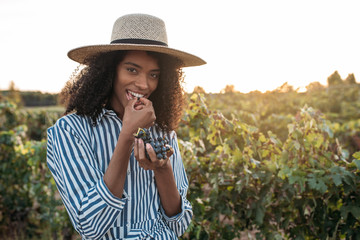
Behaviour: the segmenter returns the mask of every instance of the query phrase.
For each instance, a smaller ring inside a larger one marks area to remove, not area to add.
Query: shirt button
[[[127,171],[127,175],[130,175],[130,171]]]

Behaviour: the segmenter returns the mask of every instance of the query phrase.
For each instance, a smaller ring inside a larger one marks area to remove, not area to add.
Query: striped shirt
[[[182,200],[181,206],[182,210],[177,216],[167,217],[161,205],[153,171],[140,168],[132,152],[129,161],[122,199],[118,198],[111,193],[104,182],[103,176],[108,166],[122,127],[122,122],[112,110],[103,109],[95,123],[89,117],[72,114],[60,118],[53,126],[48,129],[47,156],[47,163],[56,183],[59,193],[76,231],[85,239],[174,239],[183,234],[189,225],[193,214],[191,204],[186,198],[188,186],[188,181],[179,150],[175,132],[166,135],[174,151],[170,159],[177,187]],[[154,139],[165,134],[151,126],[150,131]]]

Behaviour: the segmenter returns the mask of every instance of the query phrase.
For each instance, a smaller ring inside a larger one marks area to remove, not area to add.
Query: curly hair
[[[60,93],[61,102],[65,104],[66,109],[64,115],[75,112],[79,115],[91,117],[94,122],[101,112],[103,107],[111,110],[110,101],[113,91],[113,85],[116,75],[116,67],[122,61],[126,55],[127,51],[116,51],[98,55],[88,59],[85,64],[85,67],[81,70],[76,69],[70,79]],[[178,126],[182,113],[185,102],[185,95],[181,84],[183,83],[183,73],[181,67],[181,61],[167,55],[155,52],[146,52],[151,56],[156,58],[160,67],[160,76],[157,88],[150,96],[148,100],[152,101],[156,117],[156,123],[162,130],[167,131],[175,130]]]

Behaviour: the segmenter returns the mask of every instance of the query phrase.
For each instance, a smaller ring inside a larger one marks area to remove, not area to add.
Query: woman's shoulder
[[[48,128],[47,132],[48,136],[48,139],[57,138],[56,136],[65,136],[69,134],[80,140],[85,141],[89,138],[91,134],[92,122],[90,117],[84,116],[79,115],[75,113],[71,113],[71,114],[66,115],[58,119],[54,125]]]
[[[75,113],[71,113],[71,114],[66,115],[58,119],[55,124],[48,129],[48,132],[54,132],[63,131],[70,132],[72,135],[79,136],[86,134],[90,129],[92,126],[92,121],[90,117],[86,116],[79,115]]]
[[[59,127],[63,127],[67,126],[71,127],[76,128],[86,125],[90,124],[90,126],[92,122],[90,118],[91,117],[79,115],[75,113],[71,113],[62,117],[57,120],[54,126]]]

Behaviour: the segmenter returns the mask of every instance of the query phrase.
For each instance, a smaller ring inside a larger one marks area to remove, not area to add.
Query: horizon
[[[265,90],[267,91],[253,90],[248,92],[244,92],[240,91],[233,85],[226,85],[221,89],[217,92],[208,92],[201,86],[195,86],[193,90],[191,91],[185,91],[185,93],[189,94],[195,92],[195,88],[199,87],[203,89],[205,92],[205,94],[222,94],[222,92],[226,87],[231,86],[229,87],[234,87],[234,92],[239,93],[246,94],[255,92],[259,92],[263,94],[268,92],[272,92],[275,91],[285,85],[287,85],[290,87],[292,87],[295,92],[307,92],[306,87],[313,83],[320,83],[324,88],[328,88],[329,87],[328,83],[324,84],[318,81],[315,81],[308,84],[308,85],[301,88],[302,87],[297,87],[292,85],[287,82],[285,82],[279,86],[273,89]],[[25,90],[19,89],[15,82],[14,83],[13,81],[15,90],[21,92],[39,92],[42,94],[59,94],[61,90],[57,92],[48,92],[40,90]],[[0,88],[1,93],[2,92],[6,91],[10,91],[10,86],[7,87],[9,88],[5,89]],[[356,79],[355,73],[354,75],[356,83],[354,84],[360,84]],[[338,73],[340,76],[342,81],[346,80]],[[330,76],[339,71],[334,71],[333,73],[329,75],[330,78]],[[346,76],[348,76],[354,73],[350,73]]]

